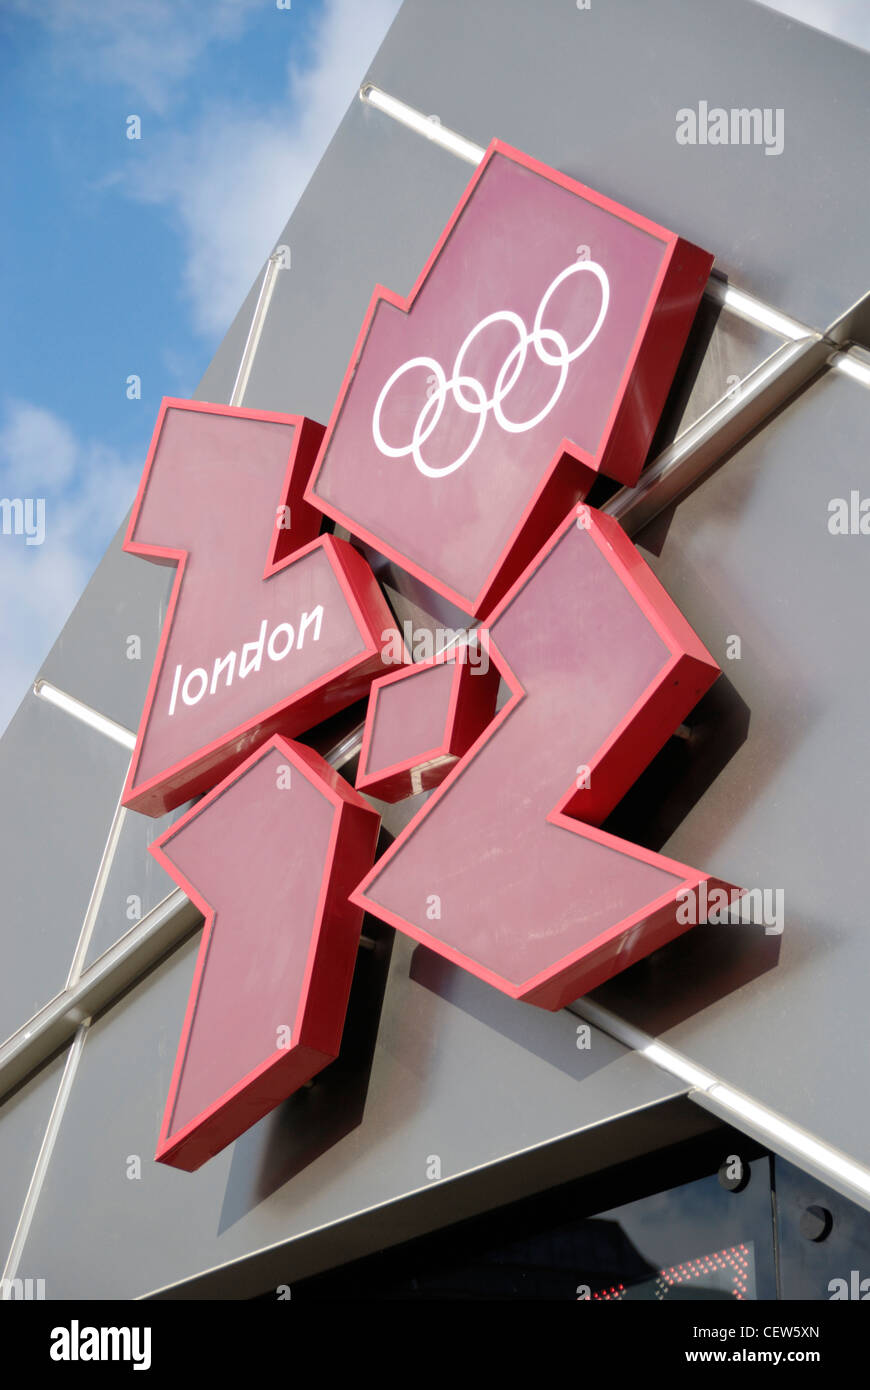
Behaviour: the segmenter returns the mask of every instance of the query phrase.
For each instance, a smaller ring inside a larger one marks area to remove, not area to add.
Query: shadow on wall
[[[393,945],[393,932],[377,920],[365,917],[362,934],[376,942],[374,949],[361,949],[358,956],[339,1057],[316,1077],[313,1084],[297,1091],[267,1117],[235,1141],[219,1224],[219,1235],[296,1176],[362,1122]]]

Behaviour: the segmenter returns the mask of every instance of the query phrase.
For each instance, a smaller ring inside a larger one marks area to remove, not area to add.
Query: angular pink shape
[[[204,913],[206,921],[156,1156],[159,1161],[191,1172],[232,1141],[338,1055],[359,940],[362,911],[348,900],[349,890],[374,859],[379,815],[313,750],[276,736],[158,839],[150,852]]]
[[[393,619],[366,561],[346,541],[317,536],[322,518],[301,496],[323,428],[303,418],[169,399],[163,402],[125,541],[126,550],[162,564],[177,564],[177,572],[123,797],[125,806],[155,817],[211,787],[274,733],[299,734],[365,694],[373,676],[383,670],[382,635]]]
[[[352,894],[358,905],[512,996],[555,1010],[687,929],[677,914],[677,893],[695,893],[701,882],[718,887],[719,880],[595,829],[717,676],[720,670],[614,519],[583,507],[571,513],[492,616],[490,653],[513,692],[507,705]]]
[[[501,672],[488,659],[485,634],[475,645],[473,660],[462,646],[440,657],[376,679],[371,688],[356,783],[357,789],[390,803],[439,786],[458,759],[470,748],[494,716]],[[487,655],[486,669],[479,658]]]
[[[599,472],[627,483],[636,482],[712,265],[712,256],[645,218],[501,142],[494,140],[407,300],[383,287],[376,287],[306,495],[309,501],[460,607],[476,616],[492,608]]]

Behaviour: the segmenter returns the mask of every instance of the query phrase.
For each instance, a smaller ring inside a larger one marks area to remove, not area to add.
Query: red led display
[[[671,1294],[695,1288],[728,1293],[738,1302],[754,1298],[754,1274],[751,1250],[745,1243],[694,1258],[675,1266],[663,1267],[652,1280],[645,1280],[642,1284],[625,1286],[622,1282],[593,1292],[589,1295],[590,1301],[623,1301],[639,1295],[661,1301]]]

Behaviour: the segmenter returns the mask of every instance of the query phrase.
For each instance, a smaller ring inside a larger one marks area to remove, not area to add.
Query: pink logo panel
[[[321,517],[301,496],[323,430],[308,420],[179,401],[164,401],[124,548],[162,564],[177,563],[178,571],[124,794],[125,806],[156,816],[210,787],[273,733],[298,734],[364,694],[373,675],[382,670],[381,635],[391,622],[389,610],[366,563],[347,542],[318,536]]]
[[[488,655],[486,634],[476,633],[469,648],[462,646],[438,660],[421,663],[377,679],[371,689],[356,783],[358,789],[389,803],[439,786],[459,757],[466,753],[494,715],[501,674]]]
[[[597,470],[621,481],[636,482],[713,259],[677,236],[500,142],[493,143],[407,302],[380,286],[375,292],[307,494],[309,500],[469,612],[481,613],[512,583],[574,501],[585,496]]]
[[[312,750],[276,736],[150,847],[156,858],[204,913],[206,922],[157,1154],[158,1160],[190,1171],[200,1166],[335,1058],[338,1052],[357,951],[362,911],[349,902],[348,891],[374,860],[379,815]]]
[[[564,1005],[686,929],[677,918],[677,892],[694,890],[709,876],[595,829],[719,673],[717,666],[615,521],[584,506],[568,517],[490,620],[490,655],[511,687],[512,696],[483,735],[377,864],[353,896],[359,905],[510,994],[552,1009]]]

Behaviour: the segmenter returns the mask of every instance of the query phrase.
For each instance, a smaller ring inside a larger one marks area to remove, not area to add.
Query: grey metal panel
[[[126,519],[109,547],[40,670],[39,676],[133,731],[138,727],[175,571],[124,553],[121,547],[126,528]],[[142,654],[137,660],[128,658],[128,637],[139,636]]]
[[[3,886],[2,924],[4,967],[0,974],[0,1038],[6,1038],[65,985],[129,758],[123,748],[30,693],[25,698],[0,743],[0,880]]]
[[[85,956],[85,967],[89,966],[138,921],[174,891],[176,885],[147,850],[167,827],[184,812],[183,807],[166,816],[153,819],[129,810],[125,813],[116,848]]]
[[[0,1274],[4,1269],[62,1074],[65,1059],[61,1057],[49,1064],[0,1106]],[[31,1272],[31,1277],[46,1279],[46,1296],[50,1297],[49,1281],[50,1267],[46,1266],[37,1272]]]
[[[718,267],[743,288],[822,330],[869,290],[865,231],[870,205],[866,168],[866,124],[870,55],[745,0],[658,0],[613,0],[582,10],[568,0],[505,5],[502,0],[407,0],[369,69],[370,81],[483,146],[497,136],[633,207],[714,252]],[[762,145],[683,146],[676,143],[676,112],[704,101],[725,108],[781,108],[784,112],[784,148],[780,155],[766,155]]]
[[[67,987],[0,1046],[0,1097],[10,1093],[57,1052],[76,1038],[83,1021],[97,1016],[113,1005],[130,987],[148,974],[156,964],[202,927],[202,916],[179,888],[116,941],[91,965],[79,975],[73,975]]]
[[[355,98],[278,243],[291,247],[291,268],[280,271],[244,401],[248,407],[304,413],[326,422],[329,418],[371,296],[378,282],[404,295],[410,291],[471,176],[470,166]],[[657,440],[658,448],[733,388],[735,378],[744,376],[781,344],[780,339],[707,302],[701,311]],[[229,399],[259,290],[258,278],[199,386],[197,397],[214,401]],[[687,228],[673,216],[668,224],[685,234]]]
[[[870,392],[838,373],[828,373],[714,474],[635,538],[657,575],[724,668],[724,675],[690,720],[697,730],[689,748],[667,749],[613,818],[611,827],[742,886],[784,890],[784,930],[780,936],[751,925],[701,926],[606,986],[594,996],[619,1015],[665,1041],[719,1077],[859,1161],[870,1162],[870,1115],[865,1104],[868,1056],[863,1032],[870,954],[867,920],[867,807],[870,761],[867,733],[869,536],[828,534],[828,502],[855,489],[870,496]],[[740,660],[727,660],[726,638],[735,633],[743,641]]]
[[[152,1162],[196,953],[196,940],[183,947],[90,1028],[21,1264],[22,1273],[50,1269],[54,1297],[128,1297],[142,1294],[270,1246],[295,1240],[282,1263],[289,1280],[329,1259],[303,1238],[381,1206],[376,1229],[368,1228],[369,1249],[413,1233],[416,1200],[434,1226],[463,1210],[451,1193],[482,1166],[490,1204],[498,1201],[500,1169],[530,1162],[555,1139],[578,1135],[571,1168],[553,1154],[542,1186],[632,1152],[631,1143],[616,1121],[643,1120],[646,1149],[672,1136],[675,1124],[662,1124],[662,1104],[680,1097],[681,1086],[597,1031],[588,1050],[577,1049],[577,1019],[518,1006],[470,977],[434,962],[435,974],[424,983],[410,977],[424,970],[407,940],[397,939],[391,956],[387,932],[377,951],[361,953],[342,1057],[310,1090],[304,1090],[192,1176]],[[437,1154],[443,1166],[436,1212],[432,1213],[427,1165]],[[700,1113],[682,1102],[676,1130],[698,1128]],[[142,1156],[142,1179],[126,1177],[132,1154]],[[488,1206],[486,1193],[475,1193],[477,1210]],[[253,1285],[267,1287],[272,1269]]]
[[[375,285],[380,282],[401,293],[409,292],[470,177],[470,166],[361,104],[351,92],[349,109],[278,242],[290,246],[291,268],[280,271],[244,402],[249,407],[305,413],[325,423],[329,418]],[[257,280],[199,386],[197,396],[208,401],[228,400],[251,320],[259,286]]]
[[[728,309],[721,309],[706,297],[702,302],[650,450],[650,459],[683,434],[715,405],[726,398],[734,399],[740,388],[739,383],[784,344],[782,338],[740,318]]]

